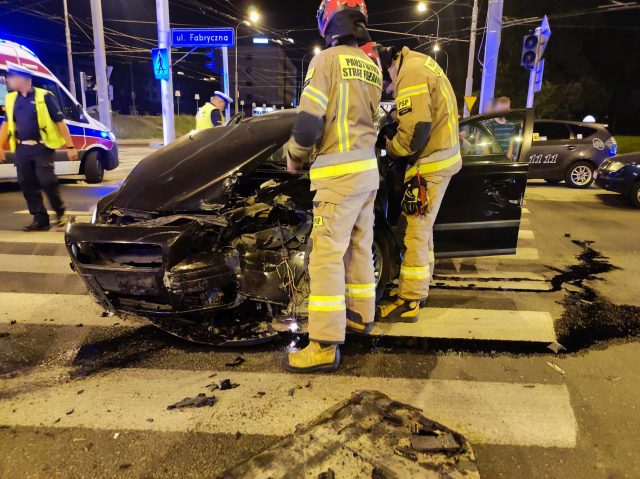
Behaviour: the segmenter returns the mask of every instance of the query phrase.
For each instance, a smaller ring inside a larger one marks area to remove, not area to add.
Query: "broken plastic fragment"
[[[453,435],[449,433],[445,433],[437,436],[429,435],[413,435],[411,438],[411,447],[418,452],[454,452],[459,450],[460,446],[455,439]]]
[[[216,402],[215,396],[207,397],[205,393],[199,393],[195,398],[187,397],[180,401],[174,404],[167,406],[167,410],[179,409],[180,408],[194,407],[198,408],[206,406],[213,406]]]
[[[119,431],[118,433],[117,431],[115,434],[114,432],[113,439],[118,439],[118,438],[120,435]]]
[[[235,388],[239,386],[239,384],[235,383],[231,383],[231,379],[222,379],[224,380],[220,380],[218,384],[218,388],[221,390],[226,390]]]
[[[550,362],[545,363],[550,367],[555,370],[562,375],[564,375],[566,374],[564,370],[555,364]]]
[[[225,362],[225,366],[230,367],[235,367],[240,365],[244,363],[245,361],[245,359],[241,356],[238,355],[232,362],[226,363]]]
[[[546,347],[557,354],[560,351],[566,351],[567,349],[561,344],[557,342],[553,342]]]

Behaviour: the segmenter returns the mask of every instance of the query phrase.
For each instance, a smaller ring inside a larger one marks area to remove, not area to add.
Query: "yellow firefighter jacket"
[[[310,173],[312,190],[317,190],[316,201],[330,201],[331,193],[345,196],[376,190],[379,186],[379,176],[374,147],[377,137],[376,123],[382,87],[380,68],[357,47],[342,45],[323,50],[310,63],[298,110],[324,119],[322,134],[316,145]],[[309,156],[311,150],[300,148],[293,138],[289,143],[290,150],[295,157],[302,159]]]
[[[404,47],[396,61],[399,67],[395,92],[397,109],[398,133],[388,145],[388,151],[391,155],[400,157],[413,156],[419,159],[408,171],[406,177],[413,177],[418,170],[423,174],[435,173],[444,170],[453,170],[453,174],[460,169],[458,112],[455,94],[449,81],[442,69],[433,58]],[[429,136],[426,145],[422,136],[425,131],[425,123],[431,126],[426,131]]]

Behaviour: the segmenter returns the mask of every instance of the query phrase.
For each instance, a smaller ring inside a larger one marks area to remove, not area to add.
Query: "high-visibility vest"
[[[196,123],[195,130],[202,130],[211,128],[215,128],[211,120],[211,114],[213,110],[217,109],[211,102],[207,102],[199,109],[196,115]],[[226,122],[225,114],[223,110],[220,110],[221,114],[221,123],[223,126]]]
[[[39,88],[34,88],[34,92],[38,125],[40,132],[42,142],[50,149],[57,149],[65,145],[66,141],[60,132],[56,124],[49,113],[45,100],[45,96],[52,93],[47,90]],[[7,93],[5,101],[6,118],[8,125],[10,151],[15,151],[17,142],[16,133],[16,127],[14,113],[14,109],[18,94],[18,91]]]

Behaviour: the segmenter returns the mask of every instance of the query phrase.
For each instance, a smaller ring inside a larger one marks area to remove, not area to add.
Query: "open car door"
[[[453,177],[445,195],[434,229],[435,254],[437,258],[514,254],[516,250],[523,202],[527,182],[528,168],[528,155],[531,145],[533,126],[533,110],[513,110],[505,114],[482,115],[463,120],[460,125],[461,152],[463,163],[461,171]]]

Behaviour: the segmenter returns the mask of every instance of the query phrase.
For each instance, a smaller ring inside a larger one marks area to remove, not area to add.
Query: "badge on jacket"
[[[315,227],[324,225],[323,218],[322,216],[314,216],[313,221],[313,226]]]
[[[408,97],[406,98],[398,99],[397,102],[397,111],[399,116],[403,116],[403,115],[411,112],[412,110],[412,104],[411,99],[412,98]]]

